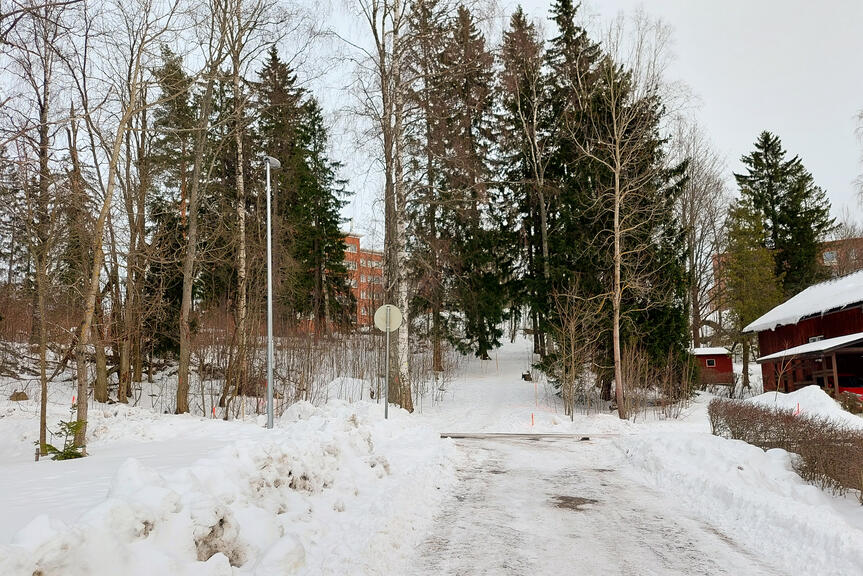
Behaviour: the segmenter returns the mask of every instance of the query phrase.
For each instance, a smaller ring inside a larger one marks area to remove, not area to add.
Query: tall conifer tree
[[[258,88],[260,145],[262,150],[280,160],[283,169],[272,174],[274,184],[276,232],[283,254],[278,264],[280,280],[277,284],[279,299],[288,317],[296,321],[308,318],[314,322],[317,333],[326,332],[328,320],[344,326],[353,319],[353,299],[349,288],[345,264],[343,235],[340,230],[340,209],[345,203],[344,184],[336,175],[340,165],[329,158],[326,128],[319,103],[296,85],[296,77],[288,65],[281,61],[273,46],[260,73]]]
[[[814,179],[797,155],[787,160],[779,137],[764,130],[755,142],[755,150],[741,158],[747,172],[734,175],[742,195],[763,218],[765,227],[764,246],[772,251],[775,263],[775,275],[784,278],[782,285],[785,296],[789,297],[827,276],[818,259],[818,244],[833,227],[835,221],[830,216],[830,205],[823,190],[814,184]]]

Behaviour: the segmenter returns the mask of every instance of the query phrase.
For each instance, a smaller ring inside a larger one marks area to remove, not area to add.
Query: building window
[[[824,264],[829,265],[833,265],[837,263],[838,256],[836,251],[828,251],[823,253],[823,260]]]
[[[824,337],[823,335],[819,335],[817,336],[813,336],[808,339],[808,342],[811,343],[820,341],[824,339]]]
[[[716,360],[714,359],[706,359],[706,366],[710,368],[714,368],[716,365]]]
[[[356,263],[351,261],[346,261],[346,268],[349,270],[356,270]]]
[[[346,251],[350,253],[355,253],[357,252],[357,248],[356,245],[352,244],[347,244],[346,247],[347,245]]]

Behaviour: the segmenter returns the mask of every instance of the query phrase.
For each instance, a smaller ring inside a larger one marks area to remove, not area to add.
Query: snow
[[[690,353],[696,356],[707,355],[730,355],[730,351],[726,348],[722,347],[702,347],[698,348],[694,348],[690,349]]]
[[[565,415],[554,389],[534,368],[530,341],[519,339],[492,353],[490,362],[470,358],[418,400],[414,415],[393,408],[385,421],[382,406],[368,401],[369,382],[337,377],[325,388],[326,404],[297,403],[286,409],[273,430],[264,429],[262,415],[229,421],[186,415],[171,415],[141,407],[97,404],[91,409],[87,458],[67,462],[33,461],[38,402],[0,402],[0,575],[32,575],[174,574],[199,576],[377,574],[568,574],[577,565],[581,574],[664,574],[842,575],[858,573],[863,560],[863,509],[853,495],[837,498],[805,482],[793,472],[789,454],[711,435],[706,411],[712,395],[701,393],[672,420],[652,410],[635,422],[620,420],[607,404],[588,394],[573,416]],[[770,392],[747,400],[862,426],[862,418],[848,414],[816,386],[788,394]],[[440,439],[439,432],[554,433],[553,439]],[[63,385],[54,384],[48,422],[69,415]]]
[[[575,433],[591,431],[595,433],[614,433],[631,428],[632,422],[621,420],[608,409],[608,402],[602,402],[597,398],[591,398],[590,414],[580,414],[575,418],[566,415],[554,388],[538,371],[533,369],[532,344],[529,339],[519,338],[513,343],[507,343],[501,348],[490,353],[491,360],[486,361],[471,359],[447,386],[441,400],[418,405],[417,408],[423,419],[440,432],[480,433],[485,432],[532,433]],[[533,381],[522,381],[522,373],[531,372]]]
[[[49,506],[28,507],[4,518],[3,525],[16,521],[18,531],[5,546],[0,543],[0,574],[11,575],[35,573],[73,575],[144,574],[212,575],[231,574],[342,574],[346,565],[354,565],[363,574],[397,568],[423,522],[428,522],[440,495],[452,477],[451,444],[401,410],[390,410],[391,419],[384,422],[380,405],[333,402],[320,409],[307,403],[294,404],[270,432],[253,423],[152,415],[162,421],[177,421],[189,431],[212,432],[219,448],[195,459],[200,443],[188,448],[185,437],[123,444],[130,454],[158,451],[160,466],[147,465],[142,458],[102,458],[103,441],[92,442],[90,457],[73,462],[33,461],[3,468],[18,485],[9,489],[30,485],[30,502],[44,494],[58,509],[67,506],[75,511],[60,519]],[[50,497],[51,490],[67,484],[88,495],[88,502],[60,503]],[[23,495],[6,489],[2,497],[2,509]],[[165,465],[174,457],[176,466]]]
[[[858,574],[863,561],[863,509],[854,501],[835,498],[804,482],[792,471],[789,454],[781,450],[765,451],[740,441],[723,439],[706,433],[690,433],[675,435],[656,433],[630,436],[621,442],[632,464],[627,474],[663,492],[692,515],[711,525],[723,539],[732,540],[749,554],[755,566],[772,565],[778,574],[817,574],[825,576]],[[746,570],[731,573],[752,573]]]
[[[856,428],[863,428],[863,417],[851,413],[845,410],[818,385],[810,385],[790,393],[768,392],[745,401],[769,408],[774,408],[782,410],[793,410],[799,414],[816,418],[822,418]]]
[[[851,334],[812,342],[797,346],[772,354],[762,357],[757,360],[760,363],[766,361],[827,351],[838,348],[861,341],[863,341],[863,332]]]
[[[826,313],[833,310],[837,310],[863,301],[863,271],[859,271],[840,278],[814,285],[804,290],[768,312],[744,328],[744,332],[757,332],[774,329],[778,326],[795,324],[805,317]]]

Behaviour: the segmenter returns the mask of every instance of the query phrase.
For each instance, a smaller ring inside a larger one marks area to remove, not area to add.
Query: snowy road
[[[451,497],[443,505],[430,536],[418,551],[415,574],[456,575],[594,574],[649,575],[771,575],[780,573],[710,526],[694,519],[667,497],[629,480],[617,470],[624,457],[610,440],[540,439],[457,439],[464,458],[458,469],[459,481]]]

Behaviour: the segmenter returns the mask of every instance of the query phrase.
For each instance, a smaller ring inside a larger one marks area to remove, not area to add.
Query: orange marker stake
[[[533,428],[534,424],[534,413],[531,413],[531,425]]]
[[[212,409],[212,415],[214,419],[215,417],[215,406],[213,406]]]
[[[74,405],[75,403],[76,398],[73,394],[72,404]]]

